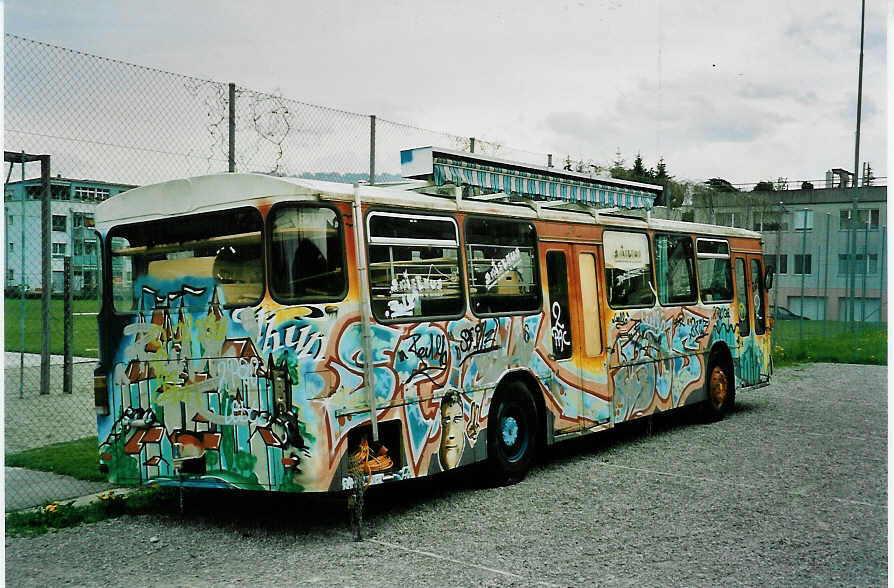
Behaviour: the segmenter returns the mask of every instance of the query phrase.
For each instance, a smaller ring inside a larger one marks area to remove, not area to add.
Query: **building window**
[[[756,232],[766,232],[789,231],[789,226],[788,222],[783,216],[778,213],[765,213],[767,214],[762,214],[760,219],[755,221],[753,227]]]
[[[52,243],[52,253],[53,257],[61,257],[65,255],[66,249],[66,243]]]
[[[42,193],[42,185],[31,185],[29,186],[25,186],[25,191],[28,199],[33,200],[40,200]]]
[[[797,275],[806,274],[808,275],[812,273],[811,268],[812,257],[809,253],[808,255],[794,254],[794,263],[793,274]]]
[[[14,244],[13,242],[9,242],[8,247],[8,251],[10,252],[14,252]]]
[[[52,231],[66,232],[67,219],[65,215],[52,215]]]
[[[787,265],[788,254],[782,254],[776,255],[774,254],[768,254],[764,256],[764,263],[765,267],[772,266],[776,274],[788,274]]]
[[[10,269],[9,271],[8,269],[8,280],[12,281],[13,279],[14,281],[14,270]]]
[[[808,210],[800,210],[794,212],[794,228],[796,231],[803,230],[813,230],[814,211]]]
[[[51,185],[51,196],[52,200],[63,201],[67,201],[71,199],[71,193],[70,186],[66,185]]]
[[[868,259],[864,262],[864,255],[861,253],[854,256],[854,273],[858,275],[863,275],[864,273],[873,274],[878,274],[878,254],[869,254]],[[850,275],[850,254],[839,254],[838,259],[838,274],[844,276]]]
[[[13,215],[8,215],[7,218],[7,225],[14,225],[15,216]]]
[[[859,209],[857,212],[857,228],[865,229],[868,221],[871,230],[876,230],[879,228],[880,214],[879,209]],[[849,208],[840,210],[840,221],[839,226],[840,230],[848,230],[850,228],[850,221],[853,210]]]

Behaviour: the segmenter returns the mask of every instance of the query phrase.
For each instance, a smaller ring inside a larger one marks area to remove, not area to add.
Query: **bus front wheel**
[[[488,420],[488,466],[494,482],[499,485],[513,484],[522,480],[532,465],[536,448],[537,410],[528,388],[519,382],[512,382],[498,389],[492,402]]]

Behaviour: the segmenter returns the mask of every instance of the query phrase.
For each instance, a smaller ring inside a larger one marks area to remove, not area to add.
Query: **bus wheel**
[[[708,363],[706,386],[707,398],[704,404],[704,412],[707,420],[712,421],[720,420],[733,407],[735,396],[732,371],[726,361],[712,353]]]
[[[530,393],[522,383],[512,382],[498,390],[493,399],[488,420],[488,455],[489,469],[495,483],[501,485],[517,483],[523,479],[532,465],[536,448],[537,411]]]

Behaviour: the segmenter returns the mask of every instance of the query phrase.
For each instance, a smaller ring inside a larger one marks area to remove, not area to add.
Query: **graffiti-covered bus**
[[[136,188],[100,203],[95,220],[103,245],[103,304],[99,314],[100,360],[94,379],[100,466],[114,483],[220,487],[293,492],[328,492],[425,476],[486,460],[497,484],[523,479],[538,449],[563,439],[610,429],[617,424],[688,405],[697,405],[714,419],[731,410],[736,392],[768,383],[771,372],[767,287],[770,275],[762,268],[761,235],[747,230],[657,219],[642,211],[520,196],[481,197],[479,188],[414,180],[395,186],[352,185],[251,174],[215,174]],[[607,190],[661,190],[602,181]]]

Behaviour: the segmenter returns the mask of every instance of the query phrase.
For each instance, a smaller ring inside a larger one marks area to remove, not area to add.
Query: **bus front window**
[[[257,303],[263,294],[263,252],[260,214],[252,207],[116,227],[110,232],[111,283],[115,309],[120,312],[138,310],[146,295],[171,300],[179,299],[182,306],[206,303],[216,292],[220,303],[232,307]],[[147,299],[142,306],[151,309],[156,301]]]

